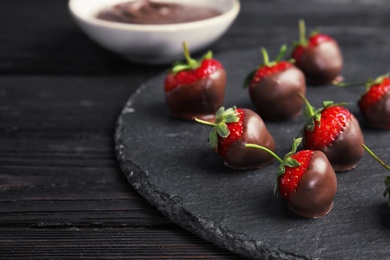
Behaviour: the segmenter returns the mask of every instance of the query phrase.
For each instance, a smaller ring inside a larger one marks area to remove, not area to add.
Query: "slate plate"
[[[173,119],[168,114],[162,89],[162,83],[165,75],[160,75],[141,86],[129,100],[119,118],[115,136],[117,155],[122,169],[132,186],[155,207],[177,224],[207,240],[227,249],[250,258],[267,259],[359,259],[372,257],[382,259],[390,257],[390,250],[388,233],[390,228],[390,211],[382,194],[384,187],[383,181],[386,171],[367,154],[363,158],[355,170],[338,174],[338,189],[333,209],[329,215],[320,219],[306,219],[298,217],[291,213],[283,201],[273,195],[273,188],[277,163],[261,170],[251,171],[234,171],[226,168],[216,154],[212,152],[207,141],[210,128],[199,124]],[[352,102],[349,108],[361,122],[366,144],[387,162],[390,162],[390,151],[389,144],[390,132],[371,129],[364,125],[356,107],[356,101],[363,91],[363,87],[346,89],[329,86],[323,87],[315,87],[309,86],[307,96],[314,106],[320,106],[322,100],[332,99],[336,102]],[[228,72],[228,82],[225,106],[247,107],[253,109],[246,90],[242,89],[241,84],[246,74],[254,68],[262,59],[258,49],[227,53],[217,56]],[[352,81],[362,81],[388,71],[387,60],[389,53],[372,50],[349,49],[344,51],[345,63],[344,76]],[[265,122],[277,145],[277,153],[282,157],[290,148],[292,140],[298,133],[305,120],[301,117],[290,122]],[[277,50],[271,50],[271,57],[275,57]]]

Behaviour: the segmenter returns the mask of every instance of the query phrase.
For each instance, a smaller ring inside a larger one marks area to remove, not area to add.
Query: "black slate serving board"
[[[273,195],[273,188],[277,164],[256,171],[234,171],[225,167],[217,155],[213,153],[207,141],[210,128],[193,122],[182,121],[170,117],[165,102],[162,86],[165,75],[162,74],[140,86],[138,90],[128,101],[119,118],[115,135],[117,155],[122,169],[131,185],[154,206],[177,224],[207,240],[234,252],[252,258],[267,259],[363,259],[371,257],[382,259],[390,257],[388,232],[390,228],[390,211],[382,194],[384,187],[383,179],[387,172],[366,153],[354,171],[337,174],[338,187],[333,210],[325,217],[318,219],[307,219],[298,217],[292,213],[281,199]],[[366,143],[384,160],[390,163],[390,132],[371,129],[364,124],[356,106],[356,102],[365,87],[349,88],[341,88],[330,86],[320,87],[308,86],[307,96],[313,106],[320,107],[322,100],[332,100],[336,102],[350,102],[349,110],[360,120]],[[248,72],[257,66],[263,60],[258,49],[224,53],[216,57],[222,62],[228,74],[228,80],[225,107],[236,106],[254,109],[249,99],[247,90],[242,88],[242,82]],[[390,52],[356,48],[344,50],[345,66],[343,73],[347,81],[363,81],[370,77],[374,77],[389,71],[388,59]],[[277,154],[282,156],[289,151],[293,137],[297,136],[305,121],[303,116],[289,122],[265,122],[277,145]],[[277,49],[271,49],[270,53],[271,57],[276,57]]]

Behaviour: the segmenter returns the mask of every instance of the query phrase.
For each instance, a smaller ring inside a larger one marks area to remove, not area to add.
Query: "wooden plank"
[[[57,229],[9,228],[0,228],[0,258],[24,259],[31,258],[32,254],[36,258],[54,259],[61,258],[90,258],[94,259],[103,258],[118,259],[116,258],[137,259],[243,259],[201,239],[181,229],[149,228],[98,228],[90,229],[79,228]]]

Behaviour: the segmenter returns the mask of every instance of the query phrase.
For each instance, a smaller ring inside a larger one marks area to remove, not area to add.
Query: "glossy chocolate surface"
[[[226,73],[224,69],[220,69],[207,77],[196,81],[190,84],[177,87],[166,93],[165,94],[166,103],[172,116],[183,119],[192,120],[196,117],[205,120],[212,121],[214,120],[216,111],[223,105],[226,83]]]
[[[120,3],[99,12],[96,18],[104,20],[123,23],[152,25],[165,24],[173,24],[197,21],[211,18],[219,15],[222,13],[214,9],[192,5],[188,5],[163,2],[158,2],[146,0],[135,0],[135,1]]]
[[[246,148],[244,144],[250,143],[263,146],[275,152],[275,143],[264,122],[261,117],[251,110],[247,109],[241,109],[245,112],[244,123],[244,133],[239,139],[230,146],[223,160],[226,165],[231,168],[244,170],[245,169],[254,169],[263,167],[273,162],[273,156],[266,152],[255,148]]]
[[[333,199],[337,190],[337,180],[335,172],[324,153],[320,151],[315,151],[312,157],[307,170],[303,175],[300,181],[296,191],[291,194],[287,201],[288,205],[293,212],[303,217],[312,218],[318,218],[324,216],[330,212],[333,206]]]
[[[288,120],[294,118],[302,113],[302,108],[305,102],[298,96],[297,92],[305,96],[306,90],[306,83],[304,74],[298,68],[293,65],[285,70],[274,74],[263,79],[255,85],[251,86],[250,87],[249,91],[252,102],[257,109],[258,114],[264,119],[273,120]]]
[[[297,67],[301,69],[305,74],[307,83],[317,85],[330,84],[339,77],[342,70],[343,64],[343,59],[341,51],[336,41],[332,40],[323,42],[312,48],[306,49],[300,60],[295,63]]]
[[[386,92],[383,96],[379,101],[372,105],[367,107],[364,109],[360,109],[361,114],[363,115],[367,124],[375,128],[384,129],[390,129],[390,92]]]
[[[364,138],[359,124],[356,118],[351,114],[351,118],[344,129],[339,134],[336,138],[331,144],[320,149],[321,151],[325,153],[333,167],[336,172],[341,172],[350,170],[356,167],[357,164],[363,156],[364,152],[362,145],[364,142]]]

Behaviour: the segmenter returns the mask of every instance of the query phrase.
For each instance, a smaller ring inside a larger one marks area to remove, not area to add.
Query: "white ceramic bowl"
[[[69,0],[69,6],[70,12],[81,29],[91,38],[99,44],[111,51],[119,54],[131,61],[139,63],[152,64],[170,63],[182,59],[183,55],[182,44],[185,40],[188,44],[190,52],[194,52],[207,47],[221,37],[227,30],[238,15],[240,8],[239,0],[164,0],[161,2],[177,2],[183,4],[199,5],[211,7],[221,11],[223,14],[213,18],[194,22],[164,25],[140,25],[106,21],[95,18],[98,12],[115,4],[132,0]]]

